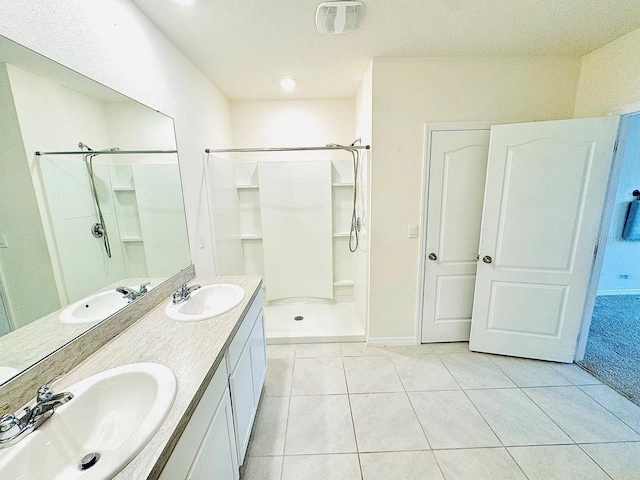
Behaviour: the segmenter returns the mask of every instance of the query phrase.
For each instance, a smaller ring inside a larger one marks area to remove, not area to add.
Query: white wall
[[[640,102],[640,28],[588,54],[583,57],[576,100],[575,117],[604,116],[621,107],[631,103]]]
[[[369,338],[416,338],[416,331],[419,255],[419,240],[407,238],[407,224],[419,224],[422,182],[424,123],[429,122],[461,122],[476,121],[511,122],[572,118],[580,64],[579,58],[561,58],[531,57],[527,58],[383,58],[373,59],[373,160],[371,166],[371,236]]]
[[[5,302],[14,328],[18,328],[60,307],[57,289],[44,231],[41,220],[26,153],[22,138],[6,66],[0,63],[0,146],[0,205],[0,234],[5,236],[9,248],[0,248],[0,281],[6,295]],[[39,293],[34,296],[34,291]]]
[[[622,240],[621,236],[629,203],[636,200],[632,192],[640,189],[640,115],[635,115],[629,119],[627,129],[628,135],[625,144],[618,147],[623,150],[621,173],[614,201],[613,213],[605,246],[605,252],[598,287],[598,294],[620,294],[629,290],[640,291],[640,242],[631,242]],[[628,275],[628,279],[621,279],[620,275]]]
[[[207,147],[228,147],[231,142],[229,108],[227,100],[213,84],[128,0],[28,0],[21,2],[3,2],[0,18],[0,34],[174,118],[187,213],[192,258],[200,275],[214,273],[212,242],[203,169],[203,150]]]
[[[354,296],[356,308],[360,318],[367,322],[368,315],[369,257],[369,225],[370,209],[369,166],[372,159],[372,151],[361,151],[361,159],[358,177],[359,192],[358,197],[358,211],[361,221],[361,229],[359,233],[359,245],[354,260]],[[355,121],[356,137],[360,137],[363,145],[370,145],[372,141],[373,90],[372,79],[372,64],[370,64],[356,97],[356,117]]]

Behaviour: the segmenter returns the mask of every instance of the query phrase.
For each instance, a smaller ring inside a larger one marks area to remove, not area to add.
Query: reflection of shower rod
[[[115,151],[103,150],[91,150],[93,155],[98,155],[105,154],[114,155],[149,154],[174,154],[178,153],[177,150],[119,150]],[[48,152],[40,151],[36,151],[35,154],[37,156],[54,155],[84,155],[88,152],[84,151],[52,151]]]

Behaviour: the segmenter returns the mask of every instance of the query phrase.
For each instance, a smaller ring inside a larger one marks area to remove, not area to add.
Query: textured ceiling
[[[365,0],[366,8],[365,20],[359,31],[340,35],[321,35],[315,30],[314,15],[320,0],[191,0],[136,0],[132,0],[230,99],[333,98],[354,96],[372,57],[441,56],[583,55],[635,29],[640,27],[640,0]],[[298,87],[293,94],[284,94],[277,83],[282,76],[292,76],[298,80]]]

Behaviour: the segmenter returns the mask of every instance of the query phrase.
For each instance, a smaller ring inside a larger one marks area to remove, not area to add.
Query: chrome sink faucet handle
[[[139,291],[139,295],[143,295],[149,292],[147,287],[152,283],[150,282],[148,282],[141,285],[140,284]]]
[[[174,304],[179,304],[184,302],[189,299],[192,292],[200,288],[200,285],[194,285],[190,286],[186,283],[184,283],[181,288],[175,291],[172,296]]]
[[[46,384],[41,386],[38,390],[36,398],[36,403],[32,408],[28,407],[24,408],[22,415],[18,417],[13,414],[6,414],[0,418],[0,449],[8,447],[15,444],[42,425],[47,419],[51,417],[57,407],[73,399],[73,394],[69,392],[55,394],[48,384],[60,378],[60,375]]]

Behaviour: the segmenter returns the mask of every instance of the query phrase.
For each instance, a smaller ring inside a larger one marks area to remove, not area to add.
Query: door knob
[[[492,257],[487,255],[482,258],[483,262],[487,264],[491,264],[492,262]]]
[[[437,260],[437,255],[434,253],[430,253],[428,256],[429,259],[433,261]]]

